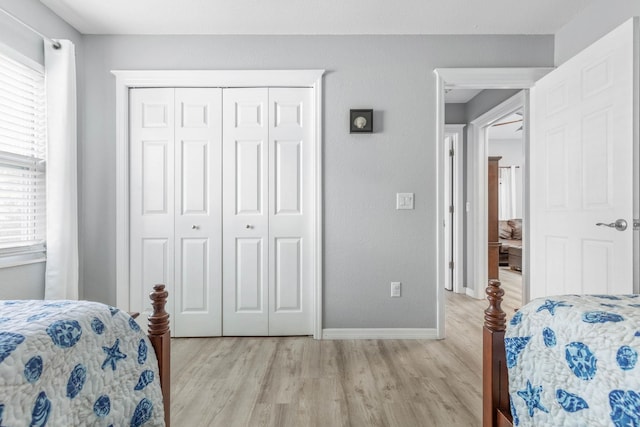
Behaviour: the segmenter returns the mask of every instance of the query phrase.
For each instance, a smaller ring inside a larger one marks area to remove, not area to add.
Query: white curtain
[[[45,286],[45,299],[78,299],[79,292],[77,190],[77,116],[75,47],[69,40],[59,40],[61,48],[57,49],[45,42],[45,70],[46,76],[48,149],[46,186],[47,190],[47,256]]]
[[[499,167],[499,220],[507,220],[517,218],[516,205],[516,178],[515,176],[516,166]]]

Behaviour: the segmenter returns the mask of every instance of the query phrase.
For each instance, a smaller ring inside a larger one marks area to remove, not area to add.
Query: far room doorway
[[[523,179],[524,163],[524,94],[517,90],[483,89],[445,89],[445,121],[443,147],[444,203],[445,289],[477,298],[483,298],[484,294],[476,295],[474,263],[474,256],[481,252],[488,264],[486,279],[496,278],[502,281],[514,308],[522,304],[522,225],[524,193]],[[474,197],[473,186],[478,181],[478,172],[473,168],[480,160],[480,154],[484,157],[486,175],[484,191],[479,197],[486,199],[486,222],[478,223],[473,220]],[[487,237],[484,242],[474,238],[480,226]],[[479,143],[485,149],[481,150],[474,149]]]
[[[524,239],[523,226],[523,214],[524,200],[527,196],[524,192],[523,172],[525,163],[524,140],[524,129],[525,125],[523,107],[502,117],[489,127],[486,132],[489,176],[488,195],[488,233],[490,244],[492,241],[497,245],[498,259],[489,257],[489,262],[493,262],[494,277],[499,279],[511,306],[519,307],[523,301],[522,282],[523,269],[522,256],[522,243]],[[481,250],[480,245],[474,250]],[[489,279],[494,278],[490,272]]]

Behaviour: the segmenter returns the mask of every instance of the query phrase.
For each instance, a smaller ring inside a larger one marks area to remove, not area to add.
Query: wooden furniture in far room
[[[513,270],[522,271],[522,246],[516,247],[510,247],[508,254],[508,263],[509,267]]]
[[[499,279],[499,266],[500,246],[498,226],[499,192],[499,162],[502,156],[488,157],[488,208],[487,212],[488,226],[488,257],[488,279]]]

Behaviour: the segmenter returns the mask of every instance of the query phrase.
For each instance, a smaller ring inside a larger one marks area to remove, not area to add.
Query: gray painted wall
[[[82,36],[74,29],[38,1],[34,0],[0,0],[0,7],[52,38],[60,38],[72,40],[76,46],[76,52],[78,60],[78,69],[79,111],[82,111],[82,63],[80,59],[82,55]],[[45,263],[38,263],[21,266],[0,269],[0,299],[40,299],[44,297],[44,277]],[[42,39],[33,33],[9,18],[5,14],[0,14],[0,43],[8,46],[40,64],[44,63],[44,52]]]
[[[466,117],[466,123],[469,123],[513,96],[521,91],[517,89],[493,89],[491,90],[484,90],[477,95],[468,102],[465,109]]]
[[[555,34],[555,64],[560,65],[573,56],[633,16],[640,16],[640,0],[595,0],[576,17]]]
[[[445,106],[445,124],[462,124],[466,123],[466,103],[446,103]]]
[[[262,36],[85,36],[86,89],[81,178],[82,255],[84,294],[86,298],[115,303],[115,98],[113,69],[326,69],[324,92],[324,248],[324,327],[435,327],[436,303],[436,251],[435,90],[434,67],[550,66],[553,62],[553,37],[549,36]],[[348,110],[360,107],[378,110],[379,131],[371,135],[349,135],[348,130]],[[395,211],[395,192],[415,192],[416,209],[412,211]],[[403,298],[389,298],[389,282],[398,280],[403,283]]]

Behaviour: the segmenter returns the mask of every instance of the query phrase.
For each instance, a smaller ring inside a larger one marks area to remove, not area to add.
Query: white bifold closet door
[[[310,243],[311,203],[310,180],[304,176],[310,170],[312,131],[311,105],[311,90],[302,88],[296,89],[289,88],[275,89],[258,88],[254,89],[224,89],[223,116],[223,330],[223,335],[300,335],[312,333],[311,282],[313,274]]]
[[[163,88],[159,89],[132,89],[130,95],[130,290],[130,310],[140,311],[149,306],[148,295],[155,283],[165,283],[170,293],[168,310],[172,315],[172,328],[175,336],[219,336],[222,330],[221,319],[221,182],[222,90],[215,88]]]

